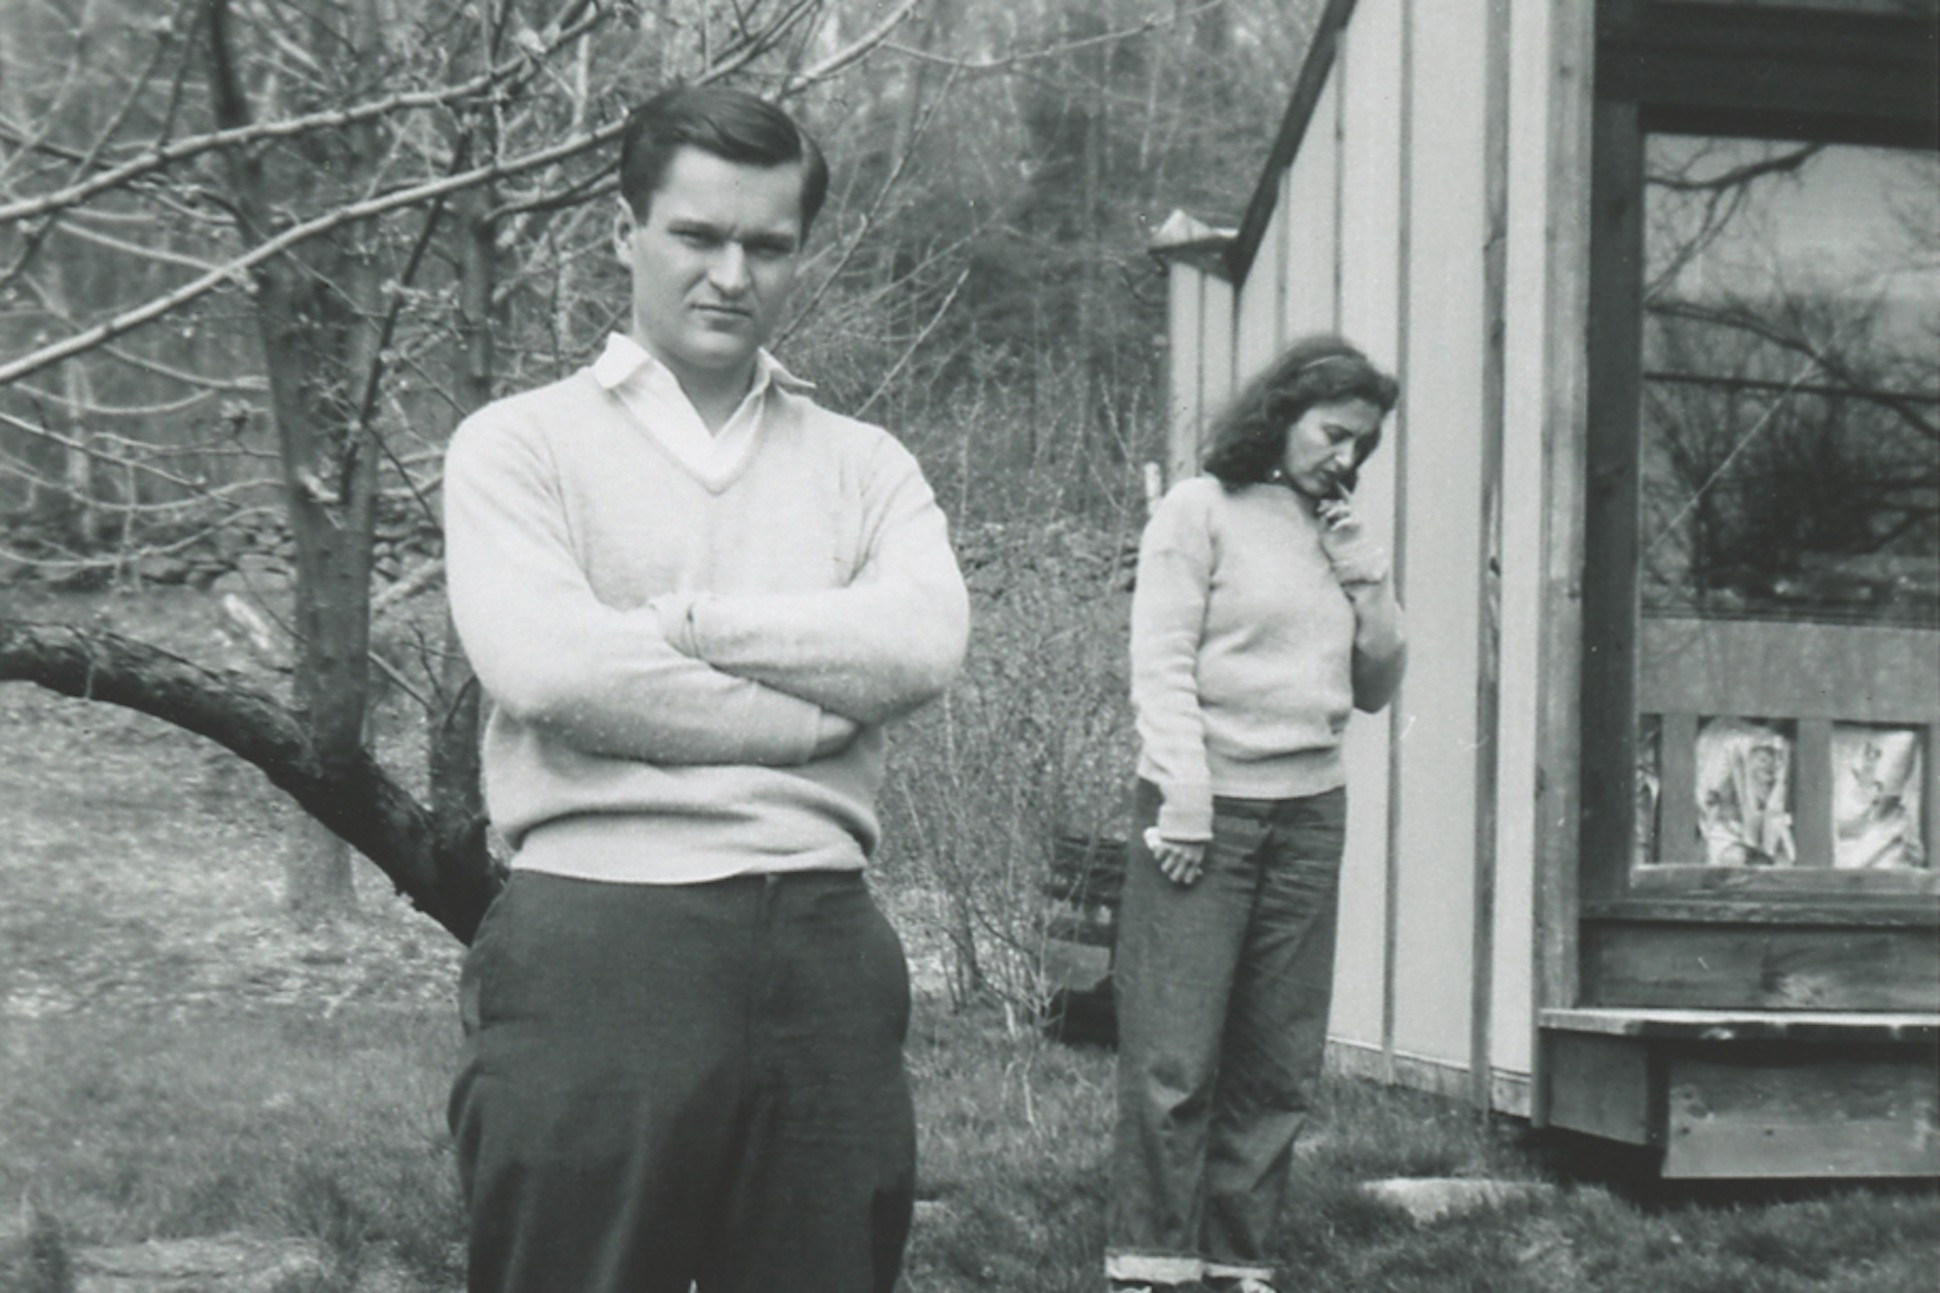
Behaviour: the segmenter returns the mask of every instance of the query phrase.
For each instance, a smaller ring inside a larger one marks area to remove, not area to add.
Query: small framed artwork
[[[1921,836],[1926,753],[1921,729],[1863,724],[1835,724],[1831,736],[1833,849],[1833,867],[1840,869],[1904,869],[1929,867],[1929,855]]]

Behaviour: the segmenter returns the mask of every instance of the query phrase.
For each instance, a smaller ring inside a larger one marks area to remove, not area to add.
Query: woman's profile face
[[[1383,415],[1377,406],[1364,399],[1352,398],[1313,405],[1288,428],[1280,466],[1285,477],[1299,492],[1318,499],[1345,494],[1354,468],[1363,456],[1363,448],[1378,431]]]

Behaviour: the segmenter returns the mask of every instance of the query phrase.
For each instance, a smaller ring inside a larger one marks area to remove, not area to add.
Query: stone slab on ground
[[[215,1293],[276,1293],[320,1282],[328,1273],[327,1263],[316,1244],[298,1240],[227,1236],[150,1241],[138,1244],[78,1249],[73,1256],[77,1293],[183,1293],[193,1290]]]
[[[361,1270],[351,1280],[334,1270],[319,1243],[301,1239],[226,1235],[144,1242],[138,1244],[76,1248],[71,1259],[75,1293],[296,1293],[320,1288],[343,1289],[361,1293],[427,1293],[423,1285],[387,1264]]]
[[[1363,1183],[1362,1189],[1369,1196],[1398,1207],[1418,1222],[1427,1222],[1511,1203],[1547,1197],[1555,1192],[1555,1187],[1541,1182],[1499,1180],[1480,1178],[1393,1178]]]

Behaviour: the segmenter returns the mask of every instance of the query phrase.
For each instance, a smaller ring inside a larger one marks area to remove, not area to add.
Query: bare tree
[[[0,369],[0,477],[13,481],[23,524],[46,497],[119,518],[128,542],[112,554],[96,550],[98,522],[34,532],[42,547],[14,555],[82,574],[189,548],[273,507],[287,531],[293,567],[286,626],[294,646],[289,696],[272,694],[136,641],[74,626],[25,623],[0,611],[0,677],[139,709],[213,739],[259,767],[319,824],[375,861],[412,901],[466,939],[496,888],[476,779],[476,689],[449,641],[426,648],[412,673],[379,659],[428,709],[430,794],[424,803],[373,755],[364,731],[372,700],[372,614],[436,582],[435,553],[372,596],[379,519],[414,509],[431,530],[441,432],[496,391],[571,361],[581,315],[607,315],[598,268],[611,219],[587,205],[612,191],[610,151],[623,105],[673,67],[695,80],[760,71],[777,92],[802,93],[882,41],[915,3],[907,0],[854,39],[809,58],[824,0],[754,0],[727,13],[706,4],[641,7],[602,0],[333,0],[297,7],[256,0],[183,0],[157,20],[125,0],[74,0],[42,13],[0,17],[0,79],[23,87],[0,106],[0,289],[22,301]],[[292,901],[326,910],[347,900],[338,862],[323,848],[292,876]],[[140,392],[144,435],[100,434],[93,425],[119,415],[109,392]],[[120,493],[102,498],[99,468],[123,476]]]
[[[1142,237],[1173,202],[1232,207],[1231,177],[1253,170],[1235,113],[1270,123],[1299,50],[1286,21],[1311,17],[1311,0],[1042,0],[1006,7],[937,0],[519,0],[52,0],[0,9],[0,520],[0,579],[23,565],[56,584],[149,578],[204,582],[288,661],[287,688],[238,678],[81,625],[28,623],[0,608],[0,676],[134,707],[209,736],[258,765],[326,830],[364,853],[454,934],[467,936],[495,887],[477,795],[476,689],[447,636],[412,600],[438,584],[437,477],[445,432],[491,395],[558,375],[619,320],[626,295],[611,256],[613,149],[623,107],[662,82],[726,77],[795,102],[842,163],[787,345],[836,403],[904,429],[958,515],[996,509],[1110,490],[1107,470],[1148,410],[1162,303]],[[366,730],[376,691],[420,700],[427,724],[425,772],[379,763]],[[299,851],[290,896],[325,906],[340,898],[321,845]]]

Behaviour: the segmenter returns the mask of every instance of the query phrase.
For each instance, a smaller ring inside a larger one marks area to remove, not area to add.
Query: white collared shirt
[[[757,352],[753,381],[745,398],[718,431],[710,432],[673,372],[632,338],[615,331],[590,369],[599,385],[615,394],[634,419],[667,453],[712,490],[718,491],[738,475],[757,445],[767,391],[775,383],[804,390],[813,385],[793,375],[765,349]]]

